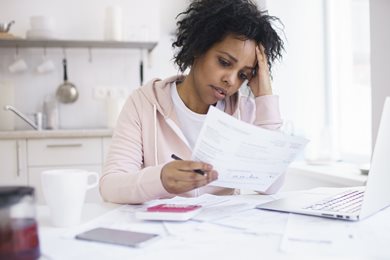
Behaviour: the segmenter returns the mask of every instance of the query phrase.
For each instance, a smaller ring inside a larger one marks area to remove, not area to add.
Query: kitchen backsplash
[[[118,88],[119,99],[125,97],[135,88],[139,86],[139,50],[100,49],[92,50],[92,59],[90,63],[87,49],[67,49],[66,54],[68,62],[68,78],[77,88],[79,92],[79,99],[73,104],[59,104],[60,128],[103,128],[108,126],[107,122],[108,118],[107,112],[106,99],[95,95],[98,88]],[[8,66],[14,61],[15,51],[11,49],[0,49],[0,81],[12,88],[14,93],[14,100],[13,105],[21,111],[30,114],[37,112],[42,112],[44,99],[48,95],[54,95],[58,87],[63,81],[63,72],[62,63],[63,53],[61,49],[46,49],[46,57],[54,62],[55,67],[53,71],[41,74],[36,71],[37,66],[42,62],[43,49],[19,49],[19,55],[26,61],[28,68],[25,72],[14,73],[8,72]],[[16,119],[15,124],[16,129],[30,129],[23,121]]]

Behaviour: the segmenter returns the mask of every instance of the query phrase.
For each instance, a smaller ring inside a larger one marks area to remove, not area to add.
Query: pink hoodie
[[[103,175],[100,181],[100,191],[103,198],[107,201],[118,203],[136,204],[159,198],[170,198],[176,196],[167,192],[163,186],[160,177],[162,167],[171,160],[171,154],[175,154],[184,159],[191,159],[191,148],[187,146],[184,136],[179,127],[176,116],[170,90],[173,82],[183,80],[183,76],[176,76],[163,80],[155,79],[135,90],[129,97],[120,114],[112,140],[111,146],[103,170]],[[225,112],[244,121],[269,129],[277,129],[282,125],[279,111],[278,96],[272,95],[258,97],[254,99],[236,94],[226,99]],[[239,193],[233,189],[209,185],[181,194],[181,196],[192,197],[207,193],[219,195],[226,195]],[[276,192],[282,186],[284,175],[266,191],[267,194]]]

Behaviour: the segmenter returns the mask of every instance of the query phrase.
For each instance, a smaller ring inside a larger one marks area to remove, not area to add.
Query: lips
[[[210,87],[214,90],[214,96],[219,100],[221,100],[225,98],[227,94],[227,91],[224,89],[219,87],[213,86]]]

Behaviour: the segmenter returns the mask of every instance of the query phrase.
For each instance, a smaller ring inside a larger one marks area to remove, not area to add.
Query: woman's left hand
[[[269,67],[267,62],[267,58],[265,53],[264,48],[260,43],[256,48],[256,56],[258,64],[258,70],[256,74],[252,77],[248,84],[249,85],[251,90],[255,97],[266,95],[272,95],[272,90],[270,76],[269,71]]]

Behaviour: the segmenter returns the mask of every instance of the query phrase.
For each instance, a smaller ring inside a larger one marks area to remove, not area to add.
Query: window
[[[283,30],[279,33],[284,39],[286,51],[283,56],[282,62],[273,67],[273,85],[274,93],[279,95],[282,115],[288,129],[295,134],[307,137],[310,141],[306,149],[305,159],[317,163],[326,163],[330,161],[339,160],[350,162],[364,163],[370,161],[371,149],[371,98],[370,73],[369,0],[296,0],[292,1],[278,0],[266,1],[266,7],[270,14],[279,17],[284,25],[279,27]]]
[[[331,128],[333,143],[337,144],[334,151],[338,153],[338,157],[344,161],[357,162],[369,162],[371,153],[371,99],[370,76],[370,46],[369,23],[369,0],[333,0],[329,1],[325,1],[326,47],[327,52],[326,59],[327,63],[326,68],[327,81],[326,82],[326,104],[325,123]]]

